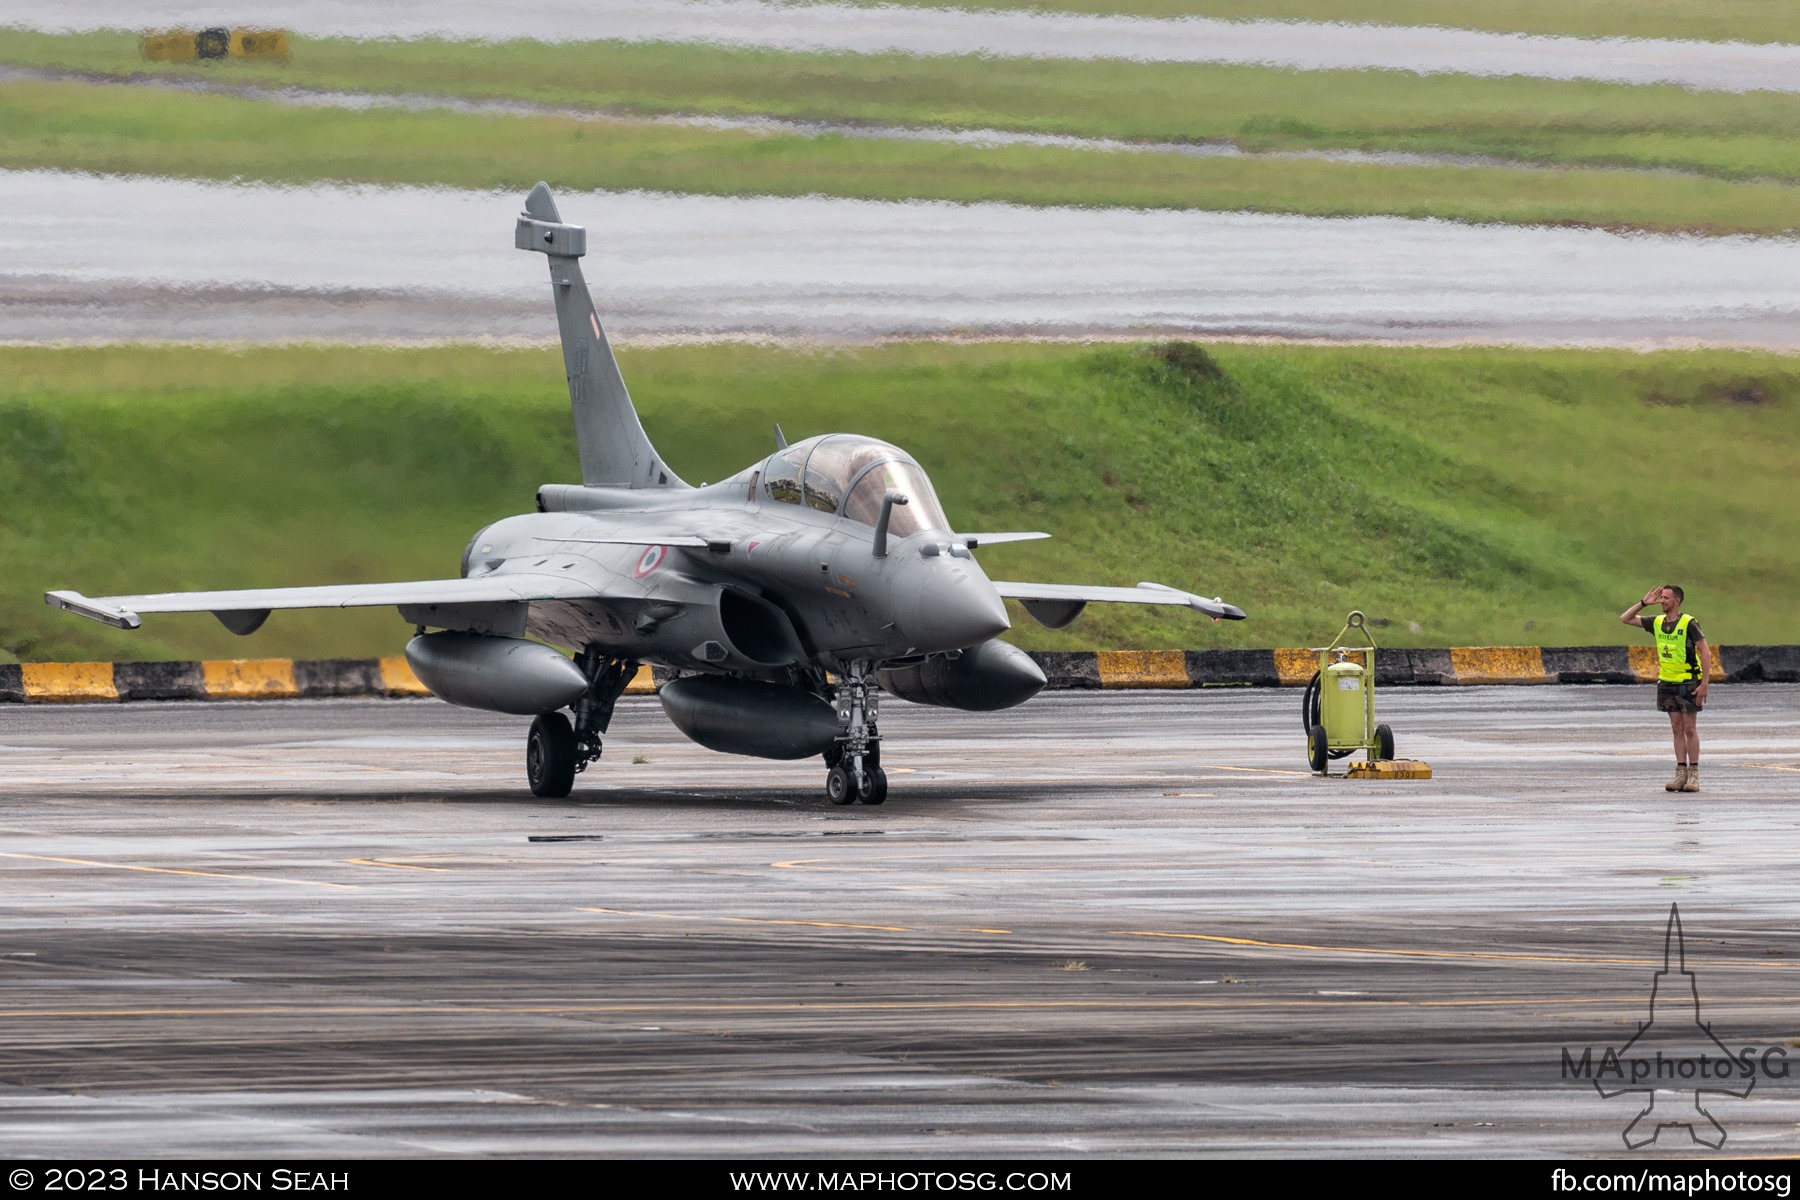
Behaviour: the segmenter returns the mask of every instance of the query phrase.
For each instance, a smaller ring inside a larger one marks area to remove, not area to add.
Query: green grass
[[[294,108],[235,98],[163,93],[121,86],[29,82],[0,85],[0,166],[291,182],[326,180],[522,190],[541,178],[563,189],[646,189],[729,195],[807,195],[1298,213],[1323,216],[1394,215],[1485,222],[1579,225],[1720,233],[1783,234],[1800,226],[1800,191],[1794,185],[1606,171],[1521,171],[1479,167],[1395,167],[1302,160],[1178,157],[1031,147],[992,148],[584,122],[552,117],[481,117],[442,112],[356,112]]]
[[[981,0],[965,7],[1087,13],[1115,13],[1159,17],[1194,15],[1236,20],[1257,19],[1354,22],[1402,25],[1432,25],[1479,30],[1587,36],[1625,35],[1643,37],[1800,43],[1800,9],[1781,0],[1718,0],[1700,5],[1688,0],[1363,0]],[[879,0],[914,7],[950,7],[941,0]]]
[[[1021,618],[1014,637],[1027,647],[1305,646],[1333,633],[1352,606],[1382,620],[1383,645],[1603,644],[1634,640],[1614,616],[1652,583],[1681,582],[1715,643],[1794,642],[1800,523],[1800,359],[1735,352],[1635,353],[1213,345],[1208,357],[1073,346],[905,344],[816,354],[727,345],[629,351],[622,360],[653,440],[689,479],[717,479],[769,452],[772,420],[794,438],[845,427],[898,441],[927,465],[954,521],[965,529],[1048,529],[1053,541],[993,547],[980,556],[993,577],[1121,584],[1151,578],[1240,602],[1253,620],[1218,624],[1163,611],[1096,605],[1068,631],[1049,633]],[[25,659],[392,654],[408,634],[392,611],[281,613],[251,639],[232,638],[207,616],[153,618],[129,635],[46,608],[44,589],[111,592],[436,577],[453,573],[464,540],[489,519],[529,509],[536,485],[574,476],[566,402],[555,350],[115,347],[102,349],[0,348],[0,648]]]
[[[0,63],[273,84],[297,83],[332,89],[524,100],[646,113],[682,112],[1000,129],[1154,141],[1230,140],[1250,149],[1354,149],[1479,154],[1542,164],[1676,168],[1732,178],[1800,178],[1800,95],[1703,93],[1668,87],[1362,71],[1301,72],[1241,66],[804,54],[662,44],[296,40],[292,64],[226,63],[181,66],[143,63],[129,34],[46,35],[0,30]]]

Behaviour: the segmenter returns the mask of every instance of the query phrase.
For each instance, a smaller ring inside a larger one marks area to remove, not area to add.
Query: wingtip
[[[141,627],[141,620],[137,613],[123,608],[106,606],[73,591],[52,591],[45,594],[45,604],[125,630],[133,630]]]
[[[560,215],[547,183],[540,180],[527,196],[524,208],[525,215],[540,220],[555,223],[561,223]]]

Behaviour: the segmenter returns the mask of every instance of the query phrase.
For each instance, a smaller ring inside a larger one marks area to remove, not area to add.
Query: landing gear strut
[[[880,766],[880,736],[877,729],[878,689],[869,679],[870,662],[858,661],[850,663],[836,692],[836,702],[842,730],[836,743],[824,756],[829,769],[826,784],[827,797],[835,805],[849,805],[859,800],[868,805],[879,805],[887,799],[888,785],[887,776]]]
[[[590,646],[575,661],[589,681],[588,691],[573,704],[574,725],[559,712],[544,713],[535,718],[528,738],[526,758],[527,778],[534,795],[557,799],[571,794],[574,777],[602,756],[602,736],[609,726],[616,702],[640,666],[633,660],[603,657],[598,650]]]

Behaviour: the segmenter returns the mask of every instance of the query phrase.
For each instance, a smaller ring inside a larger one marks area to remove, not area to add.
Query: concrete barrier
[[[401,655],[377,659],[288,660],[280,659],[137,663],[43,663],[0,665],[0,702],[45,703],[355,697],[421,697],[430,695]],[[1657,677],[1654,649],[1646,646],[1612,647],[1480,647],[1379,649],[1375,656],[1375,677],[1379,686],[1436,686],[1646,683]],[[1057,651],[1031,653],[1053,689],[1185,689],[1209,687],[1304,687],[1318,667],[1316,652],[1298,647],[1269,650]],[[1800,682],[1800,646],[1722,646],[1712,679],[1721,683]],[[669,669],[644,666],[625,689],[628,695],[649,695],[675,675]]]

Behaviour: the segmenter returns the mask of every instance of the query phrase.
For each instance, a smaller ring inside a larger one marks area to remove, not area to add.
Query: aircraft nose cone
[[[984,575],[965,561],[946,556],[937,562],[925,590],[924,602],[921,606],[922,637],[933,645],[945,648],[962,648],[986,641],[1011,628],[1003,600]]]

